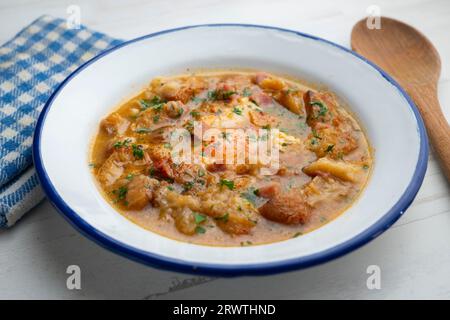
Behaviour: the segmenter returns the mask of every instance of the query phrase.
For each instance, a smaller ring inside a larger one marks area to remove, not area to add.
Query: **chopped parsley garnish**
[[[369,169],[369,165],[365,164],[361,167],[365,170]]]
[[[194,182],[192,181],[188,181],[190,182],[186,182],[183,186],[183,191],[188,191],[192,189],[194,185]]]
[[[207,99],[210,100],[216,100],[218,95],[218,94],[217,90],[211,90],[213,91],[208,91],[207,95]]]
[[[163,105],[166,101],[162,99],[158,96],[155,96],[151,99],[140,99],[139,101],[142,110],[145,110],[149,108],[152,108],[158,111],[160,111]]]
[[[222,91],[222,99],[224,100],[228,100],[233,94],[237,94],[237,92],[235,91],[228,90],[226,91]]]
[[[295,238],[302,235],[304,234],[301,232],[297,232],[291,237],[294,238]]]
[[[128,147],[130,142],[131,142],[131,139],[127,139],[129,138],[126,139],[122,141],[118,141],[113,145],[115,148]]]
[[[195,222],[196,224],[200,224],[205,221],[206,221],[206,216],[202,214],[195,212],[194,211],[194,216]]]
[[[312,133],[313,137],[317,138],[318,139],[322,139],[318,134],[316,130],[314,129],[312,129]]]
[[[140,134],[147,133],[151,132],[152,130],[148,128],[137,128],[135,131],[135,132]]]
[[[143,152],[142,146],[134,144],[133,143],[132,148],[133,156],[137,159],[143,159],[144,155],[144,150]]]
[[[233,94],[237,94],[237,92],[236,91],[228,90],[219,90],[221,89],[217,90],[208,91],[207,95],[207,99],[211,101],[220,100],[228,100]]]
[[[233,113],[237,114],[238,115],[242,115],[242,109],[238,108],[239,107],[234,107],[233,109]]]
[[[323,116],[325,116],[328,111],[328,109],[322,102],[318,101],[314,101],[309,103],[311,104],[309,105],[313,106],[315,105],[319,107],[318,117]]]
[[[195,118],[197,119],[200,115],[200,113],[198,111],[194,110],[190,112],[190,115]]]
[[[328,145],[325,151],[326,152],[331,152],[333,150],[334,146],[334,144],[329,144],[331,145]]]
[[[222,216],[214,218],[216,220],[226,222],[224,223],[228,222],[229,218],[229,214],[227,213],[226,213]]]
[[[127,175],[126,178],[127,180],[131,181],[133,179],[134,175],[134,174],[131,173]]]
[[[155,123],[155,124],[159,122],[160,118],[160,116],[159,115],[155,115],[153,118],[153,123]]]
[[[221,186],[225,186],[230,190],[234,190],[235,186],[233,181],[224,179],[221,179],[219,185]]]
[[[140,106],[141,104],[141,109],[145,110],[146,109],[150,107],[150,101],[146,99],[140,99],[139,102]]]
[[[128,191],[127,187],[126,186],[122,186],[115,190],[113,190],[113,194],[116,194],[117,196],[117,200],[124,200]]]
[[[206,229],[200,226],[196,226],[195,231],[197,234],[204,234],[206,231]]]

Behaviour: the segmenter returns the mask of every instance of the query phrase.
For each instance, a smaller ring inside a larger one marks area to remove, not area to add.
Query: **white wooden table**
[[[405,216],[384,234],[359,250],[331,262],[304,270],[272,276],[222,279],[180,274],[153,269],[130,261],[101,248],[75,231],[46,201],[30,212],[11,230],[0,232],[0,298],[52,298],[75,299],[118,298],[146,299],[163,298],[224,298],[308,299],[315,298],[361,299],[380,298],[450,298],[450,202],[449,187],[431,154],[425,181],[416,199]],[[379,6],[382,14],[400,19],[412,24],[424,32],[436,46],[441,55],[443,68],[439,89],[440,100],[448,120],[450,116],[450,44],[448,40],[450,27],[450,2],[446,0],[436,1],[415,0],[411,1],[364,0],[342,1],[229,1],[166,1],[92,1],[70,0],[66,1],[46,0],[34,1],[0,0],[0,43],[5,42],[23,27],[43,13],[67,18],[67,6],[73,4],[80,5],[82,22],[90,27],[119,38],[128,39],[163,29],[192,24],[227,22],[236,22],[272,25],[294,29],[317,35],[348,46],[352,25],[366,15],[367,8],[374,3]],[[82,290],[66,289],[67,265],[80,265],[82,272]],[[369,290],[366,285],[366,267],[377,264],[381,269],[381,290]]]

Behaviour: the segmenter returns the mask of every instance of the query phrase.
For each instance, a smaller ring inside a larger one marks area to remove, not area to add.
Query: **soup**
[[[118,212],[143,228],[174,239],[198,244],[222,246],[243,246],[274,242],[300,236],[325,224],[340,215],[355,201],[367,182],[373,161],[368,141],[360,125],[333,93],[315,88],[300,81],[263,72],[209,72],[153,79],[147,88],[102,120],[90,154],[92,172],[104,196]]]

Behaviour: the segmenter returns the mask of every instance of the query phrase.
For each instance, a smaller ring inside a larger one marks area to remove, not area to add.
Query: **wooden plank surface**
[[[46,200],[9,231],[0,231],[0,298],[39,298],[86,299],[109,298],[153,299],[176,298],[185,299],[226,298],[277,298],[296,299],[329,298],[347,299],[354,298],[427,298],[450,299],[450,199],[449,186],[431,154],[424,183],[415,201],[403,218],[384,234],[359,250],[331,262],[308,269],[273,276],[224,279],[180,274],[148,268],[104,250],[82,236],[60,217]],[[350,32],[354,23],[366,15],[372,1],[197,1],[55,1],[46,0],[32,1],[1,0],[0,5],[0,43],[5,42],[27,24],[44,13],[67,18],[67,6],[75,3],[81,7],[81,22],[93,28],[119,38],[127,39],[160,30],[190,24],[229,22],[264,24],[290,28],[324,37],[349,47]],[[446,115],[450,119],[450,44],[448,38],[450,27],[450,2],[421,0],[403,1],[376,1],[382,14],[410,23],[422,31],[433,41],[442,58],[442,73],[439,85],[439,99]],[[74,264],[80,266],[82,271],[82,290],[68,290],[66,286],[66,267]],[[369,265],[378,265],[381,269],[381,290],[369,290],[366,285],[367,275],[366,270]]]

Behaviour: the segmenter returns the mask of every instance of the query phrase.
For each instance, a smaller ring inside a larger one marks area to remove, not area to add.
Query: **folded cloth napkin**
[[[12,39],[0,47],[0,228],[12,226],[22,215],[41,201],[44,197],[35,171],[32,166],[31,149],[33,133],[38,116],[47,100],[59,84],[73,71],[79,66],[107,48],[118,45],[121,41],[91,30],[82,26],[78,29],[71,29],[67,27],[65,20],[47,16],[42,16],[23,29]]]

